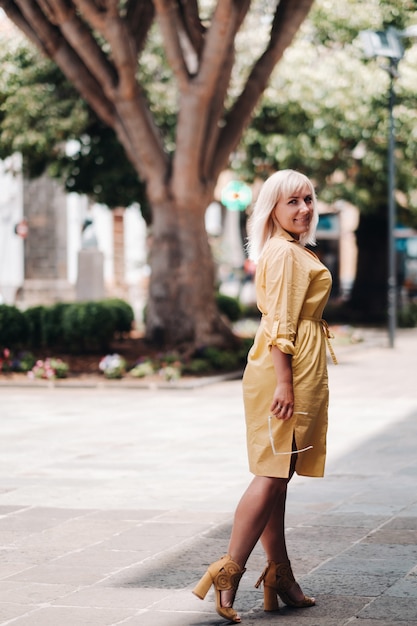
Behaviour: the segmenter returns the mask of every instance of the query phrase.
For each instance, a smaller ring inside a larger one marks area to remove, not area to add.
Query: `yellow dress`
[[[294,440],[297,450],[313,445],[312,449],[297,454],[296,473],[307,476],[323,476],[325,466],[328,401],[328,382],[325,332],[327,328],[321,317],[331,289],[331,274],[315,254],[301,245],[282,229],[267,242],[256,270],[256,286],[257,304],[263,316],[252,347],[248,355],[248,361],[243,378],[243,392],[246,421],[249,464],[250,471],[256,475],[287,478],[289,474],[291,454],[274,454],[271,442],[272,435],[275,453],[291,452]],[[292,355],[293,384],[295,401],[293,417],[285,422],[274,417],[268,423],[268,418],[276,384],[276,375],[270,351],[273,344],[283,352]]]

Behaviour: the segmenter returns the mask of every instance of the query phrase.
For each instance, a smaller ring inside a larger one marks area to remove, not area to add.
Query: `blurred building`
[[[97,251],[103,260],[102,267],[103,297],[122,297],[130,301],[139,320],[142,313],[145,285],[149,271],[147,264],[146,235],[146,225],[137,206],[111,211],[104,205],[92,204],[86,197],[75,194],[65,194],[58,183],[45,176],[29,181],[23,178],[20,155],[14,155],[0,163],[0,301],[24,307],[77,299],[77,282],[79,278],[81,250]],[[83,291],[83,300],[90,293],[92,299],[98,299],[99,290],[91,282],[89,291]],[[85,224],[90,223],[90,234],[86,233]],[[94,276],[87,277],[87,281],[92,280]]]

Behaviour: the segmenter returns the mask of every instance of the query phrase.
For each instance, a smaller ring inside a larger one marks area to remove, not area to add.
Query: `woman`
[[[249,257],[257,262],[256,277],[257,302],[262,318],[254,343],[249,353],[243,381],[249,463],[254,478],[237,506],[227,555],[211,565],[193,591],[202,600],[213,583],[216,594],[216,611],[224,618],[236,623],[241,621],[233,606],[235,594],[247,560],[259,538],[266,553],[267,565],[256,586],[264,582],[264,610],[269,611],[278,610],[278,595],[285,604],[294,607],[311,607],[316,599],[305,596],[293,576],[286,548],[284,521],[287,486],[294,472],[307,476],[323,476],[326,451],[328,392],[326,349],[329,333],[322,315],[331,287],[330,272],[305,245],[314,244],[318,215],[314,186],[306,176],[293,170],[283,170],[273,174],[262,186],[250,223]]]

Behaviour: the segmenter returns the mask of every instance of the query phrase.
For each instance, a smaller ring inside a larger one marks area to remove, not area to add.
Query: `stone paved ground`
[[[214,613],[212,591],[203,603],[189,592],[207,566],[226,550],[233,510],[251,475],[247,472],[240,381],[229,381],[192,389],[64,388],[2,386],[0,416],[0,623],[21,626],[214,626],[225,622]],[[362,345],[338,348],[339,366],[329,366],[331,397],[328,468],[325,479],[295,478],[290,487],[288,505],[288,541],[293,567],[306,592],[316,595],[318,606],[307,610],[281,609],[279,613],[263,613],[261,592],[252,588],[264,565],[263,553],[258,546],[251,557],[236,600],[244,625],[365,626],[417,625],[417,330],[398,332],[395,349],[387,349],[385,334],[370,334]]]

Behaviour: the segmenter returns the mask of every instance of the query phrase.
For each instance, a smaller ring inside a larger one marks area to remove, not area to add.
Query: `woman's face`
[[[282,229],[291,234],[294,238],[298,240],[300,236],[308,231],[313,215],[313,199],[309,187],[305,186],[298,191],[289,196],[283,195],[277,203],[274,209],[274,214]]]

